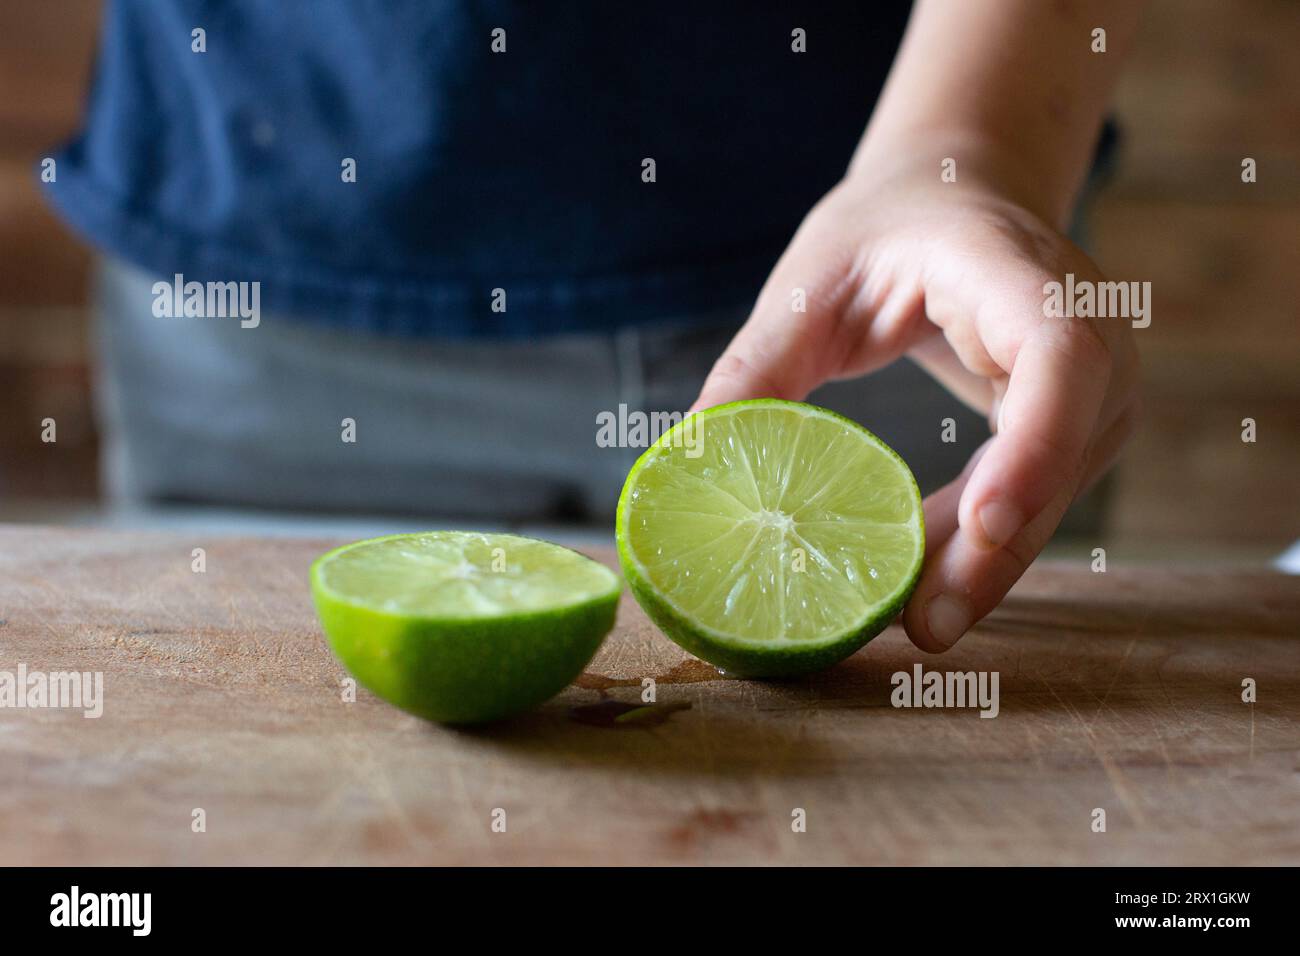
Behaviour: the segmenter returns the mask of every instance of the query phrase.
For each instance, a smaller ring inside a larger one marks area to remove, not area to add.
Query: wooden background
[[[1093,208],[1093,253],[1113,277],[1153,282],[1153,326],[1138,333],[1147,369],[1148,418],[1119,469],[1109,530],[1115,542],[1165,542],[1174,554],[1186,541],[1271,549],[1300,534],[1296,498],[1300,452],[1300,104],[1300,11],[1293,0],[1157,0],[1151,4],[1116,107],[1126,135],[1120,173]],[[91,415],[85,311],[87,254],[44,207],[30,165],[75,127],[95,39],[98,5],[94,0],[9,0],[0,6],[0,265],[0,380],[7,411],[0,419],[0,494],[92,498],[96,493],[96,435]],[[41,454],[39,420],[50,414],[59,420],[59,455]],[[1240,183],[1240,162],[1247,155],[1258,161],[1259,183]],[[1260,439],[1252,446],[1238,440],[1244,417],[1257,419]]]
[[[998,609],[942,659],[921,654],[895,625],[845,662],[811,677],[779,682],[726,679],[664,638],[624,593],[615,630],[575,684],[534,712],[489,727],[453,730],[407,715],[361,689],[353,703],[341,698],[342,670],[320,634],[306,585],[309,561],[338,542],[0,527],[0,668],[103,673],[104,714],[87,720],[77,711],[0,708],[0,865],[267,864],[767,864],[1294,865],[1300,861],[1300,653],[1300,577],[1262,572],[1117,568],[1095,575],[1080,563],[1037,563]],[[969,709],[892,708],[893,676],[919,664],[928,671],[998,671],[1001,712],[990,720]],[[602,699],[637,704],[644,678],[654,678],[661,724],[602,725],[581,717]],[[206,572],[191,571],[191,548],[206,547]],[[1257,702],[1242,702],[1243,679],[1257,681]],[[490,829],[496,807],[507,811],[505,834]],[[807,832],[792,831],[793,809],[807,812]],[[193,809],[206,813],[206,832],[192,831]],[[1106,811],[1106,832],[1091,829],[1097,808]],[[592,556],[616,567],[611,549],[591,549]]]

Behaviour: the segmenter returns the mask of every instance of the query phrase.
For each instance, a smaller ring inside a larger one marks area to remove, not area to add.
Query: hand
[[[925,500],[927,555],[922,577],[902,616],[907,633],[922,651],[943,652],[999,603],[1051,537],[1069,503],[1112,464],[1138,419],[1138,361],[1129,320],[1046,317],[1044,283],[1103,279],[1097,268],[1080,250],[996,186],[999,176],[945,184],[928,161],[924,173],[855,169],[810,212],[762,290],[752,314],[716,363],[693,408],[757,397],[803,398],[823,381],[864,375],[907,354],[967,404],[987,415],[995,435],[973,455],[961,476]],[[796,288],[806,293],[806,313],[792,309]]]

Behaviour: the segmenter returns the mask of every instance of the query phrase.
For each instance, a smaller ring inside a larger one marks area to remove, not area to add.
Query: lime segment
[[[544,541],[509,535],[456,532],[436,532],[375,539],[339,550],[319,567],[319,585],[343,598],[389,613],[432,618],[467,619],[541,611],[584,602],[603,595],[618,584],[615,576],[607,569],[577,553]]]
[[[325,634],[338,657],[361,683],[395,705],[434,720],[461,724],[491,720],[529,709],[567,686],[589,661],[613,623],[621,583],[613,572],[580,554],[546,542],[513,535],[445,531],[391,536],[351,544],[326,554],[312,564],[312,592]]]
[[[648,449],[629,474],[619,505],[617,530],[620,558],[636,598],[666,633],[693,653],[730,670],[754,676],[778,676],[816,669],[847,656],[884,628],[898,612],[916,583],[925,549],[921,496],[909,468],[888,446],[859,425],[814,405],[759,399],[709,409],[687,420]]]

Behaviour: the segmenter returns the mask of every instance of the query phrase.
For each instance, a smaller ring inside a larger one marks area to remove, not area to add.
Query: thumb
[[[800,400],[830,376],[827,359],[834,332],[851,294],[847,278],[851,273],[851,255],[840,244],[819,233],[813,215],[805,221],[767,280],[749,317],[712,368],[690,412],[738,400],[766,397]]]

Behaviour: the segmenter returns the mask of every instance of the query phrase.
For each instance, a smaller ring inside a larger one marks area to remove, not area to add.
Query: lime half
[[[450,723],[483,722],[527,710],[563,689],[584,669],[613,623],[621,585],[615,573],[578,553],[550,543],[514,535],[443,531],[382,537],[347,545],[321,556],[311,568],[312,592],[323,629],[336,655],[361,684],[400,708],[430,719]]]
[[[898,614],[916,584],[925,550],[921,495],[908,466],[886,444],[861,426],[828,410],[800,403],[766,399],[722,405],[696,414],[666,433],[642,455],[628,476],[618,507],[617,536],[620,559],[636,599],[665,633],[689,652],[740,676],[789,676],[822,668],[848,656],[881,631]]]

